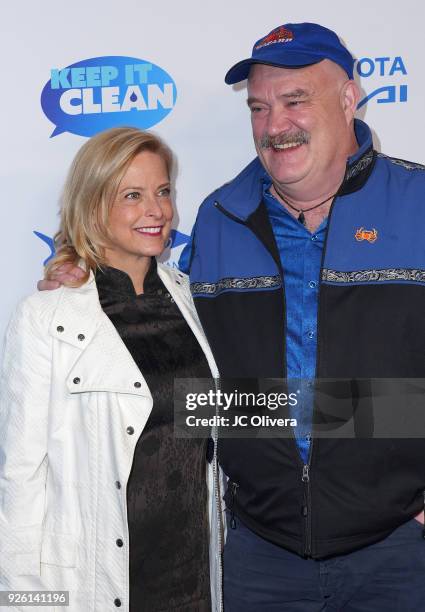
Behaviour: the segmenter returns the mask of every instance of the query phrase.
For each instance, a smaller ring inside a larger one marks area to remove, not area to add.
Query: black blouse
[[[206,441],[201,439],[183,439],[174,437],[173,406],[173,378],[207,378],[211,376],[206,359],[194,335],[157,274],[154,258],[144,282],[144,294],[136,295],[131,279],[127,274],[117,269],[107,267],[96,273],[96,280],[101,306],[114,325],[146,380],[153,397],[153,408],[146,426],[137,443],[127,489],[128,520],[130,543],[130,612],[210,612],[210,602],[206,468]]]

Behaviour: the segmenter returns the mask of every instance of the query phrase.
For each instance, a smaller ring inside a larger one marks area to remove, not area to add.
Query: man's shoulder
[[[419,171],[425,178],[425,165],[418,163],[395,157],[379,152],[378,151],[377,156],[378,160],[389,165],[389,167],[395,167],[392,169],[398,169],[402,172],[405,171],[409,173],[417,173],[414,171]]]
[[[237,190],[260,180],[265,176],[265,171],[258,157],[256,157],[248,164],[234,177],[217,188],[206,197],[202,203],[200,209],[207,209],[213,206],[217,200],[228,197]]]

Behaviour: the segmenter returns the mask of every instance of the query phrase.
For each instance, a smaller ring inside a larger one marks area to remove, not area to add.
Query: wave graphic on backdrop
[[[43,265],[46,265],[49,260],[54,256],[55,252],[54,242],[53,238],[49,236],[37,231],[33,231],[33,233],[45,243],[49,248],[50,249],[50,253],[48,257],[43,261]]]
[[[82,60],[61,69],[53,68],[50,72],[50,80],[45,84],[41,96],[41,105],[44,113],[56,127],[50,137],[66,132],[88,137],[110,127],[129,126],[147,129],[162,121],[172,110],[176,102],[177,92],[175,83],[167,72],[152,62],[127,56],[104,56]]]
[[[180,246],[189,242],[190,236],[180,232],[177,230],[173,229],[172,231],[171,229],[170,237],[166,245],[166,247],[171,248],[175,248]]]

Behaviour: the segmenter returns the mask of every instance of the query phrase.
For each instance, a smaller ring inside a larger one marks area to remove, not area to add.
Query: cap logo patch
[[[377,239],[378,237],[378,233],[376,229],[374,228],[371,230],[366,230],[362,227],[356,231],[355,236],[356,240],[358,241],[362,241],[366,240],[370,243],[374,243]]]
[[[276,43],[284,43],[292,41],[294,37],[293,33],[287,29],[283,27],[279,27],[264,38],[256,45],[255,50],[258,50],[266,46]]]

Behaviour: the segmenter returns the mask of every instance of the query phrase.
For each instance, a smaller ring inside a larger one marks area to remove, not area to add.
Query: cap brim
[[[288,54],[283,61],[278,63],[276,62],[259,59],[255,59],[249,58],[241,61],[234,65],[226,74],[224,79],[226,84],[234,84],[242,81],[248,78],[250,67],[254,64],[261,64],[284,68],[300,68],[318,63],[324,59],[324,56],[315,58],[311,56],[300,54],[295,55],[291,58]]]

